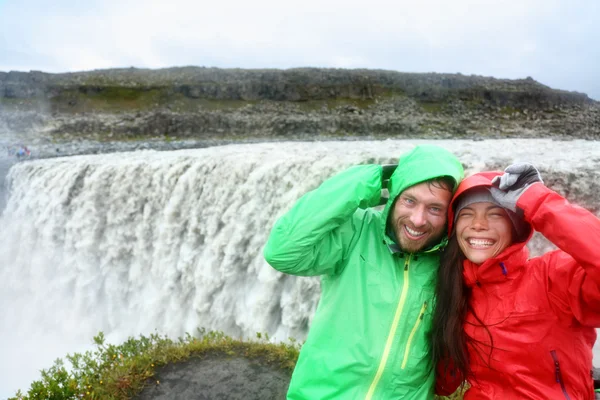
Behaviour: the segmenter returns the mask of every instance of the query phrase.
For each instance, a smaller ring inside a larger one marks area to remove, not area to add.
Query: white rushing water
[[[425,141],[385,141],[252,144],[166,152],[151,151],[60,158],[20,163],[10,170],[11,193],[0,222],[0,377],[0,399],[14,394],[18,388],[26,390],[42,368],[50,367],[54,359],[90,347],[92,337],[102,330],[110,342],[119,343],[129,336],[157,332],[176,338],[199,327],[221,330],[233,336],[255,337],[257,332],[265,332],[277,340],[304,339],[320,293],[318,279],[288,277],[270,268],[263,259],[262,250],[272,224],[304,193],[338,171],[357,163],[395,163],[398,155]],[[600,171],[600,143],[584,141],[558,142],[550,140],[506,140],[498,141],[431,141],[454,152],[470,171],[503,167],[515,161],[532,161],[547,175],[569,171]]]

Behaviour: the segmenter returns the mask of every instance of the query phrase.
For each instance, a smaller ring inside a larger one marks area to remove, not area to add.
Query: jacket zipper
[[[393,342],[402,311],[406,301],[409,284],[409,266],[412,256],[410,253],[404,262],[404,279],[402,291],[400,297],[386,343],[378,369],[365,398],[365,400],[371,400],[376,388],[385,368]]]
[[[424,302],[422,306],[414,326],[409,336],[407,344],[405,350],[404,357],[403,361],[401,365],[401,369],[405,369],[409,354],[412,340],[420,324],[424,317],[425,312],[427,308],[427,302]]]
[[[564,395],[567,400],[571,400],[566,390],[562,376],[558,359],[558,357],[555,350],[553,350],[550,352],[554,362],[555,368],[555,376],[556,382],[560,384],[562,391]]]

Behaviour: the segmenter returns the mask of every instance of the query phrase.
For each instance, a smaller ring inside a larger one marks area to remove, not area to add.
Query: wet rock
[[[291,375],[276,367],[263,362],[242,357],[228,357],[220,355],[212,355],[202,358],[194,358],[184,362],[167,365],[160,369],[155,376],[147,381],[147,385],[144,389],[135,399],[140,400],[220,400],[244,400],[285,399]]]

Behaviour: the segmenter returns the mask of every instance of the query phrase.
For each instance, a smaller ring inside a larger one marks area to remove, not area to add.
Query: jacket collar
[[[463,263],[463,275],[465,283],[468,287],[489,283],[496,283],[514,279],[521,275],[525,267],[525,263],[529,257],[529,252],[526,246],[526,242],[519,242],[510,246],[496,257],[488,259],[482,265],[477,265],[466,258]]]

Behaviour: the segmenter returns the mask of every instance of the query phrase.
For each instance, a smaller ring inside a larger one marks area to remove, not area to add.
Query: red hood
[[[492,187],[492,179],[503,174],[501,171],[487,171],[475,174],[468,177],[463,180],[458,187],[452,199],[451,204],[448,210],[448,236],[450,237],[452,232],[454,221],[454,209],[457,199],[466,191],[476,187]]]

